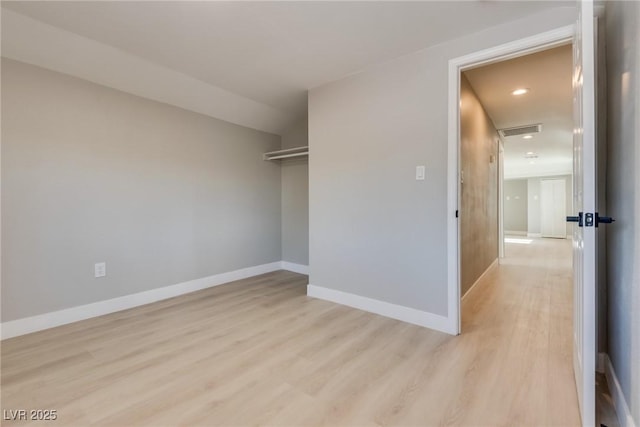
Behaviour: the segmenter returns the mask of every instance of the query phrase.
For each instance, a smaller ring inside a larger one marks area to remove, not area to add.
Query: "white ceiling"
[[[516,136],[504,138],[505,179],[512,178],[572,174],[572,134],[573,130],[572,101],[572,45],[567,45],[466,71],[465,74],[489,115],[498,129],[538,123],[542,123],[542,133],[534,134],[532,139],[526,140],[521,136]],[[530,88],[530,93],[516,97],[510,93],[516,88]],[[525,159],[526,152],[534,152],[539,156],[535,159]]]
[[[358,71],[374,64],[454,38],[558,6],[574,5],[572,1],[527,1],[505,2],[483,1],[368,2],[302,1],[287,2],[151,1],[68,1],[2,1],[2,55],[60,71],[190,109],[258,129],[279,133],[293,120],[306,114],[306,96],[309,89]],[[208,99],[191,100],[194,96],[167,93],[167,87],[184,84],[195,93],[223,94],[224,103]],[[134,62],[145,70],[146,76],[127,76]],[[99,55],[109,55],[109,62],[98,67],[86,63],[99,61]],[[243,116],[237,110],[249,106],[254,113]],[[75,45],[77,49],[65,48],[67,44]]]

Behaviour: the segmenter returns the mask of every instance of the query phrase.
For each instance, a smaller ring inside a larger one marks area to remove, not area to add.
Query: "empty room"
[[[622,1],[290,1],[1,1],[1,243],[0,332],[2,425],[118,426],[379,425],[598,425],[631,427],[640,425],[640,231],[633,222],[640,214],[640,84],[639,3]]]

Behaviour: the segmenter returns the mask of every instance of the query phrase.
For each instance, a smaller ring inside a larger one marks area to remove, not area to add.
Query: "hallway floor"
[[[567,425],[579,425],[580,421],[572,365],[572,266],[571,241],[562,239],[533,239],[511,236],[505,245],[505,256],[498,267],[489,272],[463,299],[463,337],[474,343],[479,351],[472,369],[477,372],[476,382],[485,386],[484,404],[478,404],[478,411],[491,408],[497,414],[504,414],[488,424]]]
[[[505,262],[488,274],[463,301],[463,335],[456,337],[305,296],[307,277],[286,271],[275,272],[102,317],[3,341],[2,346],[2,409],[56,409],[58,421],[5,421],[2,425],[129,425],[414,425],[551,425],[574,426],[580,423],[571,363],[571,317],[570,242],[540,239],[528,244],[508,244]]]

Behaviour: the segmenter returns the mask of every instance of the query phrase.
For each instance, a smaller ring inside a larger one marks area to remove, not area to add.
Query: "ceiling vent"
[[[532,124],[534,125],[529,125],[507,128],[498,130],[500,134],[503,138],[508,137],[529,134],[540,133],[542,130],[542,124]]]

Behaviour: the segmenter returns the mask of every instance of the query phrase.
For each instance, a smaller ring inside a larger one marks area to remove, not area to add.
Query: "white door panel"
[[[583,426],[595,426],[595,362],[596,356],[595,293],[596,249],[596,229],[593,224],[587,224],[588,214],[592,219],[596,209],[595,113],[594,10],[592,0],[578,1],[579,11],[573,48],[574,56],[573,88],[574,98],[574,202],[574,215],[578,213],[583,217],[582,226],[573,225],[574,318],[574,371]]]

